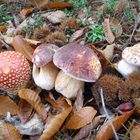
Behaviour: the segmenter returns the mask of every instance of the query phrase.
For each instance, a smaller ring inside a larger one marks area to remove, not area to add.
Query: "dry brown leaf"
[[[54,8],[52,9],[61,8],[65,8],[72,7],[72,4],[67,2],[50,2],[50,0],[29,0],[31,3],[39,8],[43,9]]]
[[[31,8],[26,8],[22,9],[21,14],[22,14],[26,17],[30,14],[31,14],[34,9],[35,8],[29,7]]]
[[[81,140],[85,138],[91,133],[91,132],[93,128],[94,130],[95,126],[96,128],[99,123],[102,117],[103,116],[98,116],[96,117],[95,117],[91,123],[87,125],[80,129],[80,130],[73,139],[74,140]]]
[[[71,111],[72,110],[72,106],[67,103],[67,105],[68,107],[59,114],[53,117],[50,118],[52,119],[49,119],[45,126],[45,128],[42,135],[41,136],[39,140],[49,140],[54,134],[58,132],[65,120]]]
[[[22,123],[26,123],[28,120],[29,122],[29,120],[32,116],[34,114],[33,111],[34,110],[32,105],[31,107],[31,103],[30,105],[26,100],[20,99],[19,106],[19,110],[18,115]]]
[[[2,130],[3,140],[22,140],[22,139],[19,132],[13,125],[8,123],[4,123],[3,128],[2,126]]]
[[[19,92],[19,97],[25,100],[34,107],[34,108],[43,120],[45,120],[47,116],[47,114],[45,108],[45,107],[41,101],[41,100],[38,94],[34,91],[30,89],[21,89]]]
[[[96,114],[98,112],[92,107],[84,107],[82,108],[78,111],[76,112],[72,115],[70,117],[65,126],[67,129],[78,129],[90,123]]]
[[[81,30],[78,30],[72,34],[72,35],[69,41],[70,42],[76,41],[78,39],[84,34],[84,29],[79,29]]]
[[[111,126],[109,122],[108,122],[103,125],[102,126],[99,131],[98,131],[96,136],[95,139],[96,140],[109,140],[113,135],[114,134]],[[122,124],[126,122],[132,114],[133,112],[134,111],[130,111],[123,114],[124,115],[116,116],[112,121],[112,123],[116,131],[118,131],[122,126]]]
[[[22,37],[18,35],[19,36],[15,36],[12,42],[12,44],[14,48],[17,52],[19,52],[25,56],[28,60],[32,62],[32,57],[34,50],[30,45],[29,43],[24,40],[23,39]]]
[[[2,25],[0,25],[0,31],[5,31],[7,29],[8,25],[6,24]]]
[[[117,37],[121,36],[123,31],[122,26],[123,25],[121,25],[119,20],[115,18],[111,18],[110,21],[110,26],[115,32],[114,33],[115,37]]]
[[[15,104],[17,103],[15,103],[7,96],[0,96],[0,115],[7,115],[7,112],[9,112],[14,115],[15,114],[19,113],[18,112],[18,106]]]
[[[116,5],[115,8],[114,12],[115,10],[115,14],[116,13],[122,12],[128,5],[129,4],[128,0],[119,0]]]
[[[133,140],[139,140],[140,138],[140,125],[135,125],[131,131],[130,132],[130,139]]]
[[[103,23],[104,30],[105,36],[106,39],[109,44],[112,44],[114,42],[115,38],[111,30],[110,26],[109,19],[105,19]]]

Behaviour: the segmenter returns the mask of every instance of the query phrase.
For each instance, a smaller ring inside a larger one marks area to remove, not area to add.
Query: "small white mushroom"
[[[116,67],[119,72],[126,78],[128,77],[128,75],[136,71],[139,71],[140,69],[140,44],[137,44],[132,47],[128,47],[123,50],[122,55],[122,60],[119,61]]]
[[[58,68],[54,65],[52,61],[53,55],[55,51],[57,48],[57,46],[52,44],[42,44],[36,48],[34,52],[32,60],[33,64],[33,73],[32,71],[33,78],[37,86],[41,87],[42,89],[51,90],[54,86],[56,77],[58,72]]]

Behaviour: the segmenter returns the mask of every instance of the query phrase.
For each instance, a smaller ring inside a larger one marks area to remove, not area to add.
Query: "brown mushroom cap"
[[[0,53],[0,89],[4,90],[8,92],[14,93],[18,91],[21,87],[25,86],[29,80],[31,75],[31,71],[30,66],[28,62],[24,56],[21,53],[13,51],[5,51]]]
[[[140,44],[137,44],[132,47],[128,47],[123,50],[122,54],[122,58],[129,64],[136,65],[136,66],[140,66]]]
[[[57,50],[54,55],[53,60],[54,64],[59,68],[63,70],[65,73],[74,78],[78,80],[84,81],[87,82],[94,82],[98,79],[100,75],[102,70],[100,61],[99,60],[97,56],[92,49],[91,49],[87,47],[81,46],[83,45],[77,44],[72,43],[67,45]]]
[[[38,46],[35,50],[33,54],[32,61],[37,67],[41,67],[47,64],[51,61],[52,61],[53,57],[53,56],[55,52],[58,48],[56,45],[52,44],[42,44]]]

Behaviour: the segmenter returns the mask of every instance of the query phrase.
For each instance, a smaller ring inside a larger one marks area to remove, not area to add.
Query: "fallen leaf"
[[[119,20],[115,18],[111,18],[110,21],[110,26],[113,31],[114,29],[114,33],[115,37],[117,37],[121,36],[123,32],[122,25],[120,24],[120,20]]]
[[[85,138],[91,133],[91,132],[93,128],[94,130],[95,126],[96,128],[99,123],[102,117],[103,116],[98,116],[96,117],[95,117],[91,123],[87,125],[80,129],[80,131],[74,136],[73,140],[81,140]]]
[[[47,114],[45,108],[45,107],[41,101],[41,100],[38,94],[34,91],[30,89],[21,89],[19,92],[19,97],[25,100],[34,107],[34,108],[42,119],[45,120],[47,116]]]
[[[21,122],[24,123],[25,123],[30,120],[30,119],[34,113],[33,112],[34,108],[33,110],[33,106],[30,105],[32,104],[29,104],[26,100],[20,99],[19,106],[19,110],[18,115],[20,119]]]
[[[8,25],[6,24],[2,25],[0,25],[0,31],[5,31],[7,29]]]
[[[21,10],[21,14],[22,14],[26,17],[33,12],[34,8],[30,7],[31,8],[25,8]]]
[[[83,107],[84,100],[83,95],[83,90],[79,90],[81,91],[78,91],[75,102],[74,103],[73,108],[73,112],[75,112],[79,110]]]
[[[110,26],[109,19],[105,19],[103,23],[104,30],[105,36],[106,39],[109,44],[112,44],[114,42],[115,38],[111,30]]]
[[[72,106],[67,103],[67,107],[68,106],[65,110],[61,110],[63,111],[59,114],[53,117],[51,116],[49,120],[48,118],[48,121],[45,126],[45,128],[42,135],[41,136],[39,140],[47,140],[51,138],[54,134],[58,132],[65,120],[69,114],[72,110]]]
[[[113,56],[115,45],[114,43],[110,45],[107,45],[105,49],[103,50],[102,51],[106,58],[110,60]]]
[[[22,139],[19,132],[13,125],[8,123],[4,123],[3,128],[2,126],[2,130],[3,140],[22,140]]]
[[[131,131],[130,132],[130,139],[133,140],[139,140],[140,138],[140,125],[135,125]]]
[[[0,96],[0,115],[7,115],[7,112],[9,112],[14,115],[15,114],[19,113],[18,112],[18,106],[15,104],[17,103],[15,103],[7,96]]]
[[[69,129],[78,129],[90,123],[91,123],[92,119],[93,119],[97,112],[93,107],[84,107],[82,108],[76,112],[72,115],[71,115],[69,119],[65,125],[66,128]]]
[[[7,44],[12,44],[14,37],[6,36],[8,35],[4,35],[2,36],[4,40]],[[41,43],[42,42],[38,41],[26,38],[24,38],[22,39],[32,45],[37,45]]]
[[[32,62],[32,57],[34,50],[30,45],[29,43],[24,40],[23,39],[22,37],[18,35],[19,36],[15,36],[12,43],[13,46],[16,51],[19,52],[25,56],[28,60]]]
[[[79,38],[84,34],[84,29],[79,29],[81,30],[78,30],[72,34],[71,38],[70,38],[69,42],[71,42],[75,41]]]
[[[50,2],[44,7],[56,9],[57,8],[69,8],[73,6],[71,3],[67,2]]]
[[[43,10],[52,8],[53,9],[64,8],[68,8],[73,6],[71,3],[67,2],[50,2],[50,0],[40,0],[42,1],[38,0],[29,0],[33,5]]]
[[[128,0],[119,0],[116,5],[115,8],[114,12],[117,13],[119,13],[123,11],[129,4]]]
[[[113,135],[114,134],[111,126],[109,122],[106,122],[106,123],[102,125],[100,129],[97,133],[95,137],[95,140],[109,140]],[[132,114],[133,112],[134,111],[130,111],[123,114],[124,115],[116,116],[114,119],[113,117],[112,123],[116,131],[118,131],[122,126],[122,124],[126,122]]]

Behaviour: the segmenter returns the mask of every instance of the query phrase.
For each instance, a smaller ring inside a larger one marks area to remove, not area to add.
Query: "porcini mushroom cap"
[[[9,92],[14,93],[18,91],[21,87],[26,85],[29,80],[30,76],[31,76],[31,72],[29,64],[25,57],[20,53],[19,52],[11,51],[0,52],[0,89]]]
[[[122,53],[122,57],[124,60],[125,61],[129,64],[137,66],[140,66],[140,44],[137,44],[132,47],[128,47],[124,49]]]
[[[79,44],[75,44],[73,43],[64,46],[56,51],[53,58],[53,61],[56,66],[61,69],[68,75],[78,80],[84,81],[87,82],[94,82],[98,79],[100,75],[102,70],[100,61],[99,60],[97,56],[92,49],[83,46]]]
[[[38,46],[35,50],[33,54],[32,61],[37,67],[41,67],[47,64],[52,61],[53,57],[53,56],[55,52],[58,48],[56,45],[52,44],[42,44]]]

